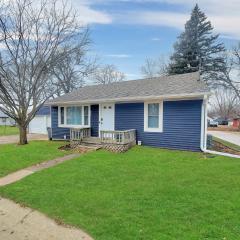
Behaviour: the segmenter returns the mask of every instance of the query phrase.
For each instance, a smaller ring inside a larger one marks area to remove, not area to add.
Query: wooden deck
[[[100,137],[92,137],[90,136],[91,132],[91,128],[74,129],[76,128],[70,130],[70,138],[71,142],[82,144],[94,144],[98,145],[105,144],[110,144],[123,145],[128,144],[134,142],[136,142],[136,131],[135,129],[120,131],[100,131]]]

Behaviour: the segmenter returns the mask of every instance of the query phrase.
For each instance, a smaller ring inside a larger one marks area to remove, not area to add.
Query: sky
[[[91,54],[96,54],[104,64],[114,64],[121,71],[125,73],[128,79],[134,79],[141,78],[141,68],[146,58],[157,58],[161,56],[167,57],[170,56],[173,50],[173,45],[177,37],[184,28],[184,23],[189,19],[192,8],[198,3],[201,10],[204,11],[214,27],[214,32],[220,34],[220,40],[230,49],[240,41],[240,33],[239,29],[240,17],[240,0],[201,0],[197,1],[187,0],[124,0],[117,1],[111,0],[71,0],[74,8],[77,12],[79,20],[89,25],[90,29],[90,36],[92,41],[91,50]]]

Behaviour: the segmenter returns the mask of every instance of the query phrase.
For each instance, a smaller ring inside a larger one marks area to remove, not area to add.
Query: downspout
[[[240,158],[240,155],[236,155],[227,153],[219,152],[207,149],[207,103],[208,99],[207,95],[204,95],[202,106],[201,117],[201,139],[200,148],[202,152],[212,154],[224,156],[236,158]]]
[[[203,102],[202,101],[201,118],[201,140],[200,147],[201,151],[205,152],[207,147],[207,103],[208,99],[207,95],[204,95]]]

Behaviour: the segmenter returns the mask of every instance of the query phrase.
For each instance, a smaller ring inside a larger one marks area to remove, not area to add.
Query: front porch
[[[95,137],[91,136],[91,128],[71,128],[70,131],[70,142],[72,146],[80,145],[89,146],[98,146],[114,152],[123,152],[127,151],[130,147],[136,144],[136,130],[134,129],[127,130],[121,131],[100,130],[100,135],[99,137]]]

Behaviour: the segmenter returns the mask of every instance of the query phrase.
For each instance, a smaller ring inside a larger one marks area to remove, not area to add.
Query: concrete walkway
[[[91,237],[81,230],[74,228],[57,224],[55,221],[47,217],[43,214],[39,212],[29,208],[25,208],[9,200],[0,197],[0,239],[3,240],[94,240]]]
[[[216,137],[224,140],[229,142],[240,146],[240,132],[236,132],[220,131],[208,131],[208,133]]]
[[[79,154],[71,154],[63,157],[57,158],[53,160],[43,162],[33,166],[23,169],[20,170],[10,174],[4,177],[0,178],[0,187],[3,186],[13,183],[20,180],[20,179],[24,178],[29,175],[33,174],[33,173],[59,164],[65,161],[67,161],[79,156],[81,155]]]
[[[17,143],[19,142],[19,135],[12,135],[8,136],[1,136],[0,139],[0,144],[4,144]],[[44,134],[28,134],[27,137],[28,135],[28,140],[48,140],[48,136]]]

